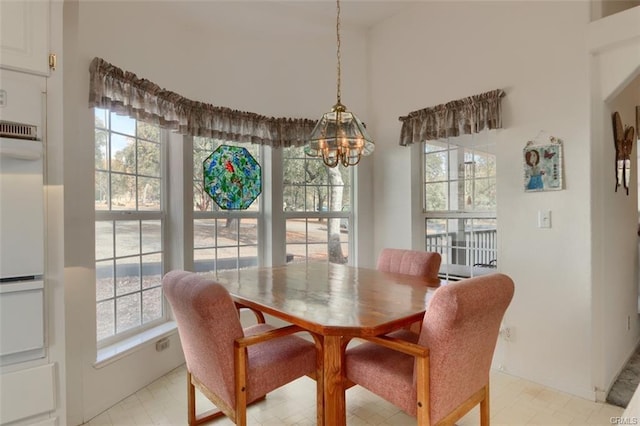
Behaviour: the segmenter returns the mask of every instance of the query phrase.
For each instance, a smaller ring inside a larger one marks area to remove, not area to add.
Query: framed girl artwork
[[[537,140],[528,142],[523,151],[524,181],[524,188],[525,192],[534,192],[555,190],[559,190],[563,189],[563,144],[562,140],[553,136],[549,136],[547,140]]]

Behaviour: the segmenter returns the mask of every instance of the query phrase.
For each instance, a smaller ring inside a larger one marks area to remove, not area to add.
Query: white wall
[[[608,234],[626,235],[628,222],[605,221],[605,206],[617,211],[633,203],[632,198],[612,193],[610,136],[604,106],[594,112],[592,93],[618,79],[604,73],[587,51],[585,42],[590,10],[587,2],[472,2],[421,2],[365,33],[343,29],[343,102],[367,123],[377,143],[375,153],[359,165],[359,264],[370,267],[382,246],[421,247],[419,187],[414,183],[419,172],[419,149],[398,147],[400,124],[397,117],[410,111],[498,88],[508,92],[503,101],[504,129],[495,133],[498,149],[498,205],[500,270],[514,277],[517,292],[505,319],[515,332],[512,343],[501,342],[496,355],[509,373],[593,399],[596,388],[607,388],[638,338],[638,323],[626,332],[626,319],[631,308],[629,289],[617,283],[637,275],[635,268],[619,260],[624,250]],[[170,2],[70,2],[65,2],[64,43],[64,144],[55,149],[64,149],[64,219],[67,392],[69,423],[78,425],[182,361],[176,352],[158,354],[149,347],[98,370],[92,366],[95,356],[93,241],[93,181],[86,176],[93,176],[93,118],[88,106],[88,66],[94,55],[189,98],[266,115],[317,118],[335,102],[335,39],[330,30],[271,35],[233,32],[233,28],[176,23]],[[542,129],[565,140],[565,191],[525,194],[522,189],[522,150],[527,140],[535,138]],[[189,7],[207,7],[206,12],[232,13],[234,7],[251,7],[243,2],[192,2]],[[535,227],[538,209],[551,209],[553,228],[544,231]],[[174,336],[172,348],[179,348]]]
[[[501,342],[496,353],[507,372],[577,395],[594,399],[596,390],[613,376],[609,370],[598,384],[593,379],[592,336],[591,216],[590,137],[590,57],[585,45],[591,7],[586,2],[422,2],[371,30],[372,57],[371,61],[372,109],[379,140],[379,155],[375,156],[376,230],[376,252],[384,246],[421,246],[420,233],[411,228],[410,216],[420,214],[420,204],[410,200],[419,196],[419,191],[409,189],[410,182],[420,174],[415,158],[419,152],[397,146],[400,127],[397,117],[414,110],[499,88],[507,91],[503,101],[504,129],[495,133],[498,149],[498,178],[499,270],[510,275],[516,283],[515,297],[504,319],[515,333],[511,343]],[[564,140],[564,191],[539,193],[523,193],[522,151],[527,141],[536,138],[541,130]],[[632,331],[614,339],[623,348],[615,353],[629,354],[629,345],[637,339],[638,331],[634,320]],[[537,210],[552,210],[552,229],[537,229]],[[618,262],[614,265],[627,278],[633,274],[634,266]],[[629,297],[625,290],[613,289],[619,297]],[[613,221],[607,224],[615,229],[623,226]],[[621,249],[609,246],[613,256]],[[624,306],[622,315],[629,315],[629,306]]]
[[[179,3],[167,2],[95,2],[65,3],[65,182],[65,282],[67,298],[67,347],[69,424],[76,424],[89,419],[182,362],[177,337],[172,338],[171,351],[156,353],[152,345],[100,369],[94,368],[95,354],[94,224],[93,177],[93,115],[88,106],[89,62],[97,56],[123,69],[191,99],[271,116],[318,118],[335,103],[335,34],[328,25],[325,30],[299,34],[266,34],[235,31],[227,25],[222,31],[217,24],[206,27],[178,22],[174,9]],[[369,122],[366,71],[366,40],[364,32],[342,30],[343,102],[364,121]],[[362,219],[358,244],[362,255],[370,256],[371,230],[362,228],[373,221],[370,197],[372,160],[366,157],[359,166],[361,183],[358,209]],[[249,5],[241,2],[190,2],[194,16],[205,14],[241,13]]]
[[[637,233],[638,219],[636,163],[632,163],[632,185],[627,197],[624,192],[614,192],[615,178],[614,171],[615,157],[611,116],[614,111],[619,111],[625,124],[634,124],[634,105],[640,104],[640,91],[637,77],[640,71],[640,6],[589,24],[588,47],[591,54],[590,73],[592,77],[591,88],[591,115],[592,149],[594,161],[592,161],[592,254],[593,358],[593,381],[599,391],[608,389],[638,342],[639,327],[637,311],[638,279],[638,240]]]

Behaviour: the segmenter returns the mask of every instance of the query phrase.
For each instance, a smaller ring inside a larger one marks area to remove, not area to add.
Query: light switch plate
[[[549,210],[539,210],[538,213],[538,227],[541,228],[551,228],[551,211]]]

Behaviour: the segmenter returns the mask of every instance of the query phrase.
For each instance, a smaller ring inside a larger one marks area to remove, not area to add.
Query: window
[[[258,163],[260,163],[260,146],[251,144],[239,144],[198,137],[193,137],[193,198],[194,220],[194,271],[199,272],[207,272],[216,270],[239,269],[258,265],[258,229],[260,209],[260,195],[247,210],[222,210],[206,192],[203,183],[203,162],[222,144],[245,147]]]
[[[156,126],[118,115],[107,110],[95,108],[95,205],[96,215],[95,230],[97,339],[100,346],[106,345],[116,338],[123,338],[133,333],[157,324],[165,319],[161,282],[163,271],[163,203],[164,184],[163,175],[163,146],[160,129]]]
[[[303,148],[287,148],[283,150],[283,206],[286,223],[286,245],[287,261],[326,260],[330,262],[343,264],[348,262],[350,251],[349,226],[352,221],[351,205],[352,183],[352,169],[340,166],[333,168],[326,167],[321,159],[309,157],[304,153]]]
[[[426,237],[425,242],[426,250],[439,252],[442,256],[441,275],[446,278],[465,277],[473,276],[497,266],[497,258],[496,235],[497,231],[496,210],[496,178],[495,143],[489,140],[488,131],[478,135],[468,135],[446,140],[428,141],[424,143],[424,204]]]

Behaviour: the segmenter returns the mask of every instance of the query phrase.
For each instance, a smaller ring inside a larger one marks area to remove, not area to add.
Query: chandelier
[[[341,60],[340,49],[341,45],[340,32],[340,0],[337,0],[336,38],[337,42],[337,101],[330,112],[325,113],[316,125],[311,133],[308,144],[304,148],[305,153],[312,157],[322,157],[324,164],[329,167],[335,167],[341,163],[344,167],[357,165],[362,157],[372,153],[374,149],[374,144],[363,123],[341,103]]]

